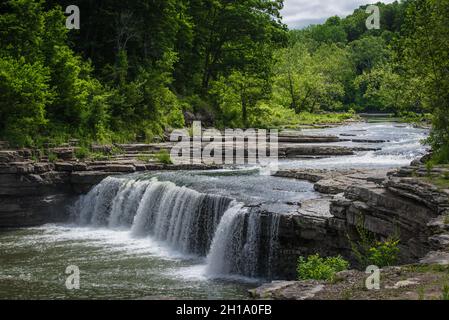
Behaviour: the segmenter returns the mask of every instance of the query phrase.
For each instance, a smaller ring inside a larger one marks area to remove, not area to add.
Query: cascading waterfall
[[[217,229],[207,260],[207,273],[212,276],[219,277],[231,274],[241,275],[253,278],[259,277],[269,279],[274,278],[274,271],[276,267],[276,259],[278,240],[278,232],[280,215],[276,214],[268,215],[262,215],[257,212],[244,208],[242,204],[237,204],[226,211]]]
[[[102,227],[113,229],[128,229],[133,237],[151,237],[166,244],[178,252],[207,258],[207,274],[212,277],[227,276],[233,274],[254,277],[271,278],[275,260],[279,215],[262,215],[257,211],[249,209],[227,197],[204,194],[185,187],[180,187],[171,182],[160,182],[156,178],[139,180],[139,179],[108,177],[86,195],[80,198],[75,207],[75,215],[77,223],[83,226]]]

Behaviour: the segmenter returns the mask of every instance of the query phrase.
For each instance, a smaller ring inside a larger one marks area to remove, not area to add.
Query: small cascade
[[[274,277],[274,273],[276,266],[276,258],[278,242],[278,232],[280,215],[276,214],[263,215],[256,211],[243,208],[243,204],[236,204],[226,211],[217,229],[207,260],[207,274],[213,277],[221,277],[229,275],[241,275],[253,278],[263,278],[270,279]]]
[[[80,198],[75,207],[76,220],[79,225],[124,230],[129,230],[133,237],[148,237],[164,243],[178,252],[207,258],[207,274],[213,277],[217,276],[238,275],[257,278],[271,278],[273,274],[272,270],[276,263],[276,250],[279,219],[279,215],[260,214],[256,208],[249,208],[226,197],[204,194],[185,187],[180,187],[171,182],[160,182],[156,178],[143,180],[109,177],[104,180],[86,195]]]

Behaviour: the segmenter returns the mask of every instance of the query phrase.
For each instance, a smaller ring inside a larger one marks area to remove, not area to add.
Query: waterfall
[[[131,235],[135,237],[145,237],[150,236],[165,243],[176,251],[186,254],[192,254],[200,256],[206,256],[210,247],[217,225],[232,200],[226,197],[203,194],[185,187],[179,187],[170,182],[160,182],[156,179],[146,180],[138,180],[108,177],[90,191],[86,196],[81,197],[75,206],[76,223],[83,226],[104,227],[113,229],[122,228],[130,229]]]
[[[278,231],[280,215],[276,214],[266,215],[262,215],[256,211],[243,208],[243,204],[235,204],[231,208],[224,213],[216,232],[207,260],[207,274],[213,277],[220,277],[232,274],[237,275],[241,275],[253,278],[259,277],[269,279],[273,278],[276,265],[276,259],[278,240]]]
[[[249,208],[226,197],[201,193],[186,187],[180,187],[171,182],[162,182],[154,178],[145,180],[109,177],[104,180],[87,194],[79,199],[75,206],[76,221],[79,225],[115,229],[127,229],[133,237],[148,237],[164,243],[178,252],[207,258],[207,274],[213,277],[225,276],[234,274],[242,276],[271,278],[275,259],[279,219],[279,215],[260,214],[256,208]]]

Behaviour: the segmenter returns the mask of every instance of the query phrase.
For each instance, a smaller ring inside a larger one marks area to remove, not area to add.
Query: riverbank
[[[278,176],[311,181],[316,191],[325,194],[324,206],[315,201],[302,209],[302,213],[310,216],[321,217],[319,223],[309,223],[305,230],[303,220],[297,225],[293,224],[291,234],[297,234],[284,241],[291,243],[298,243],[305,240],[321,241],[322,250],[310,249],[310,255],[319,252],[323,255],[342,255],[355,263],[354,253],[344,235],[354,234],[361,220],[363,229],[374,235],[378,239],[386,239],[394,234],[400,238],[398,266],[380,269],[381,285],[379,290],[367,290],[365,282],[369,275],[362,271],[353,270],[340,272],[333,281],[276,281],[249,292],[255,298],[301,300],[380,299],[447,299],[449,262],[449,168],[443,166],[428,169],[423,162],[416,160],[409,166],[392,171],[378,170],[291,170],[279,172]],[[306,255],[307,251],[302,249],[296,252]],[[292,255],[287,260],[296,261]],[[307,229],[307,236],[300,235]]]

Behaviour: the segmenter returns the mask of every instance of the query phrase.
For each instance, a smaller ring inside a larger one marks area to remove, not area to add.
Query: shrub
[[[137,158],[137,160],[144,162],[148,162],[150,161],[150,157],[147,155],[138,155]]]
[[[399,252],[398,243],[399,245],[399,240],[393,238],[382,242],[377,242],[369,249],[368,254],[368,260],[370,264],[375,265],[381,267],[390,266],[394,265],[397,261],[397,256]]]
[[[75,151],[75,157],[80,160],[83,160],[89,157],[90,153],[89,149],[87,147],[81,146],[83,147],[76,148]]]
[[[359,217],[356,228],[359,237],[358,241],[354,241],[348,236],[354,256],[355,256],[361,267],[365,268],[370,265],[375,265],[381,268],[387,266],[395,265],[399,251],[398,245],[400,241],[398,236],[393,236],[383,241],[377,241],[374,235],[363,227],[363,221]]]
[[[318,254],[312,255],[307,258],[301,257],[298,259],[297,272],[299,280],[304,280],[308,279],[321,280],[333,281],[336,273],[345,270],[349,268],[349,263],[340,256],[334,257],[323,258]]]
[[[166,150],[160,150],[156,155],[155,153],[155,158],[160,162],[163,164],[172,164],[170,153]]]

